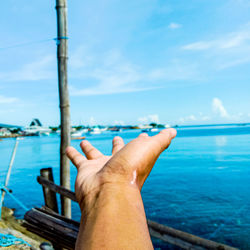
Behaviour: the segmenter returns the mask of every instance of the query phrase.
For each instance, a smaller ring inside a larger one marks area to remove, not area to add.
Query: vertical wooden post
[[[59,94],[60,103],[61,123],[61,133],[60,156],[60,183],[64,188],[70,189],[70,177],[69,160],[65,153],[66,147],[70,145],[70,131],[71,127],[70,122],[70,113],[69,96],[68,89],[67,72],[68,48],[67,25],[67,0],[56,0],[57,22],[57,48],[58,70]],[[62,215],[71,218],[71,202],[68,198],[61,196],[61,205]]]
[[[43,189],[45,204],[46,206],[51,209],[55,212],[58,213],[58,208],[56,196],[56,193],[52,191],[47,187],[43,187]],[[48,180],[52,182],[54,182],[53,174],[52,169],[53,168],[42,168],[40,171],[40,175]]]

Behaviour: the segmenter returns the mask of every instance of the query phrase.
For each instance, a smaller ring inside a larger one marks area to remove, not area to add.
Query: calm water
[[[142,191],[147,217],[160,223],[207,238],[245,249],[250,249],[250,161],[250,126],[234,127],[224,127],[210,128],[178,128],[178,135],[168,150],[162,154],[155,166]],[[48,137],[30,137],[20,141],[10,180],[9,187],[13,190],[13,194],[18,198],[29,208],[43,205],[42,189],[36,181],[36,177],[39,173],[40,168],[49,166],[53,168],[56,183],[59,183],[59,139],[56,135]],[[0,142],[0,178],[3,183],[6,173],[14,143],[14,139],[6,139]],[[108,132],[103,134],[88,137],[89,141],[107,155],[111,152],[111,140],[117,133]],[[6,195],[5,206],[16,208],[16,216],[22,216],[25,212]],[[139,131],[126,131],[118,133],[127,142],[139,135]],[[80,213],[77,204],[73,204],[73,218],[79,221]],[[168,246],[154,240],[155,247],[164,249]],[[72,165],[71,172],[73,189],[76,172]],[[79,141],[72,141],[72,145],[79,149]]]

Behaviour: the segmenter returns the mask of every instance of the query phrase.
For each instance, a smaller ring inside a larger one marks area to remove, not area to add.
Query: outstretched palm
[[[130,142],[125,146],[122,138],[116,136],[113,140],[112,156],[105,156],[100,151],[95,148],[87,141],[82,141],[80,145],[85,157],[72,147],[68,147],[66,151],[67,154],[70,159],[77,168],[78,172],[75,185],[76,196],[81,208],[83,209],[86,197],[90,194],[96,194],[105,183],[115,184],[122,183],[126,185],[134,185],[141,189],[143,184],[150,172],[155,162],[161,153],[163,151],[170,145],[171,141],[176,135],[176,131],[172,129],[161,130],[160,134],[150,137],[146,133],[141,134],[135,139]]]

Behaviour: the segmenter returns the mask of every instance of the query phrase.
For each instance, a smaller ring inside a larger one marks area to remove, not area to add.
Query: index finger
[[[66,148],[66,154],[71,161],[76,167],[78,169],[83,161],[86,160],[86,157],[79,153],[74,147],[70,146]]]

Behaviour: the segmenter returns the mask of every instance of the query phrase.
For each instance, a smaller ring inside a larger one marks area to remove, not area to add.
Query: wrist
[[[101,242],[102,248],[109,249],[131,249],[128,246],[128,242],[138,242],[134,244],[142,245],[136,249],[152,249],[152,246],[147,226],[143,203],[141,197],[140,190],[137,185],[131,185],[123,183],[103,183],[99,190],[94,193],[91,192],[89,196],[86,198],[83,206],[80,232],[78,236],[77,245],[78,247],[84,243],[86,247],[91,245],[90,249],[99,249],[101,248],[96,246],[97,242]],[[136,237],[135,241],[135,232],[138,232]],[[145,247],[145,245],[150,247]]]
[[[95,213],[101,209],[106,208],[106,210],[109,206],[113,206],[116,204],[121,204],[121,202],[132,203],[136,204],[137,202],[142,203],[141,198],[140,190],[137,185],[121,181],[119,182],[101,182],[94,188],[88,193],[87,193],[79,204],[83,215],[85,219]]]

